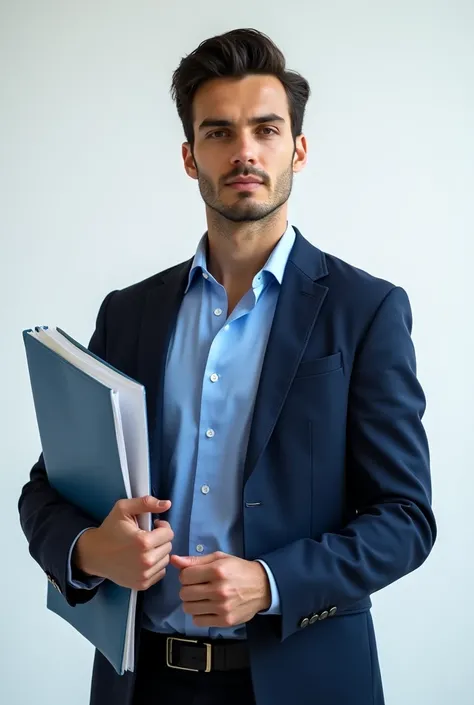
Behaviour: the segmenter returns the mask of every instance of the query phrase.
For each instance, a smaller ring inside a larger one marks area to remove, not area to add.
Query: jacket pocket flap
[[[337,370],[342,367],[342,355],[340,351],[328,356],[310,361],[306,361],[299,364],[295,377],[303,377],[312,376]]]

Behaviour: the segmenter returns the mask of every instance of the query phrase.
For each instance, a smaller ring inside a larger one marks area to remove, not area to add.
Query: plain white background
[[[374,596],[374,611],[387,705],[468,705],[473,703],[472,521],[473,467],[470,444],[472,436],[472,295],[471,291],[474,170],[474,5],[470,0],[326,1],[247,3],[131,1],[3,0],[1,7],[0,309],[1,321],[1,519],[0,698],[10,705],[87,704],[93,648],[45,608],[46,578],[30,557],[18,520],[16,499],[40,450],[21,332],[34,325],[57,325],[87,344],[100,302],[110,290],[130,284],[191,256],[205,227],[204,210],[195,183],[186,177],[181,162],[182,129],[169,94],[170,76],[181,58],[205,38],[240,26],[251,26],[268,33],[286,54],[289,66],[305,74],[312,87],[305,128],[310,150],[309,166],[296,178],[289,218],[313,244],[406,289],[412,303],[419,376],[428,400],[425,422],[431,445],[434,503],[440,539],[424,567]]]

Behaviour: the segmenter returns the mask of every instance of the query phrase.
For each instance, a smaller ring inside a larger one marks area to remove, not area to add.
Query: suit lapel
[[[147,294],[144,307],[138,345],[138,381],[145,385],[150,452],[150,463],[152,478],[152,491],[156,492],[160,463],[162,443],[164,375],[169,342],[183,297],[192,260],[189,260],[163,275],[150,289]]]
[[[318,284],[315,280],[326,275],[327,271],[324,254],[305,240],[296,228],[297,237],[286,267],[262,368],[253,415],[244,471],[244,483],[247,480],[265,449],[279,416],[327,292],[327,287]]]

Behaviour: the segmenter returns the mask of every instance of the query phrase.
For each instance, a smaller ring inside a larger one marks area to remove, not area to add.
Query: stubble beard
[[[234,223],[256,222],[270,217],[288,201],[292,190],[293,180],[293,169],[291,164],[278,178],[273,192],[268,201],[260,202],[253,200],[253,192],[237,192],[238,199],[232,204],[226,204],[219,199],[217,190],[212,181],[207,175],[197,168],[199,189],[205,204],[223,218]]]

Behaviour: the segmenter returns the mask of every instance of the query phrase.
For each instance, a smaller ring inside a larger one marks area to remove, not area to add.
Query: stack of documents
[[[119,499],[150,495],[149,451],[144,387],[109,365],[80,345],[60,329],[38,327],[23,332],[31,384],[46,470],[50,484],[66,499],[99,522],[105,518]],[[120,674],[134,669],[134,637],[137,593],[105,579],[89,602],[71,607],[63,596],[48,583],[47,607],[65,619],[103,654]],[[151,529],[151,514],[138,517],[139,526],[146,530]]]

